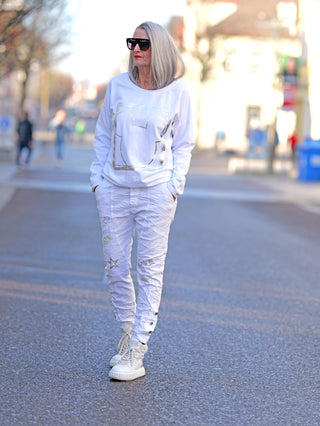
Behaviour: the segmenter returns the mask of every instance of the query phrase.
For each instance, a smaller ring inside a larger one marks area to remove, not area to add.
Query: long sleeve
[[[91,187],[98,185],[105,179],[114,185],[133,188],[138,187],[147,187],[167,182],[169,190],[176,196],[183,193],[186,175],[190,164],[191,154],[194,144],[189,93],[184,83],[178,80],[161,89],[155,90],[146,90],[142,89],[130,80],[128,73],[123,73],[114,77],[109,81],[104,103],[97,121],[94,142],[94,159],[91,166]]]
[[[110,106],[110,96],[109,85],[107,91],[105,98],[104,103],[102,107],[97,121],[94,139],[94,159],[92,163],[90,168],[91,174],[90,179],[92,189],[93,188],[101,183],[102,179],[102,175],[103,169],[108,157],[111,145],[112,127],[111,115]]]
[[[181,95],[180,104],[180,108],[179,115],[175,117],[172,131],[173,135],[172,151],[173,159],[173,171],[171,179],[168,183],[168,188],[175,197],[183,193],[186,178],[185,177],[189,169],[191,157],[191,152],[194,146],[194,139],[192,121],[190,99],[189,94],[185,89]]]

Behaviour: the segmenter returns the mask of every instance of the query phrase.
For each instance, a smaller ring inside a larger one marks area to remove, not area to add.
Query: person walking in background
[[[24,119],[19,121],[17,126],[18,140],[18,149],[17,153],[16,162],[17,166],[22,166],[21,161],[22,152],[26,149],[28,152],[25,160],[24,165],[28,165],[30,161],[32,152],[33,129],[33,125],[29,119],[28,112],[24,112]]]
[[[61,167],[63,166],[64,155],[65,139],[65,135],[71,132],[68,127],[64,124],[66,118],[66,114],[64,110],[58,110],[55,117],[56,131],[56,141],[55,145],[56,151],[56,166],[60,168]]]
[[[132,38],[127,38],[127,47],[131,50],[128,72],[120,74],[109,81],[104,103],[97,122],[94,141],[94,159],[91,166],[91,186],[96,195],[97,206],[101,223],[103,251],[107,279],[116,318],[120,325],[122,335],[118,347],[118,353],[111,358],[109,377],[118,380],[133,380],[146,374],[142,361],[148,348],[147,344],[157,322],[163,282],[163,274],[168,243],[169,230],[175,214],[178,196],[183,193],[186,175],[189,168],[194,143],[189,93],[186,87],[180,79],[184,73],[184,64],[179,52],[167,30],[154,22],[145,22],[137,27]],[[133,236],[135,231],[137,236],[137,275],[138,293],[137,298],[130,273]]]
[[[293,161],[295,161],[296,155],[296,147],[298,142],[298,138],[296,133],[294,131],[288,138],[288,143],[290,147],[291,151],[291,157]]]

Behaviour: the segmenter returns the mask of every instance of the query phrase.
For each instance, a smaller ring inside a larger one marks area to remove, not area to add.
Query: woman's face
[[[145,67],[146,68],[150,68],[151,62],[151,47],[146,51],[142,51],[140,48],[139,44],[136,44],[135,48],[131,52],[132,57],[134,66],[141,68]],[[133,37],[134,38],[149,39],[148,35],[144,29],[137,29],[134,34]]]

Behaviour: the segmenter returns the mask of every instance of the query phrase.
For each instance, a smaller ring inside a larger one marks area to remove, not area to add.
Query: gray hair
[[[156,23],[148,21],[141,24],[135,30],[141,29],[145,30],[150,40],[151,46],[151,65],[150,70],[155,88],[158,89],[165,87],[177,79],[181,78],[185,72],[185,66],[182,57],[171,36],[165,28]],[[138,76],[138,68],[134,66],[132,57],[130,54],[129,63],[129,75],[132,81],[137,84]]]

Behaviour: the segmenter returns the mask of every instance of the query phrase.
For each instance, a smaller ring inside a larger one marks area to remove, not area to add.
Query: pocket
[[[102,186],[102,184],[104,182],[102,182],[100,183],[96,186],[94,193],[95,193],[96,196],[100,191]]]
[[[98,198],[103,190],[103,189],[105,186],[105,180],[102,180],[98,185],[95,190],[96,199]]]
[[[106,180],[107,179],[103,179],[98,185],[96,189],[96,191],[106,187],[108,183]]]
[[[108,187],[105,182],[105,180],[103,180],[96,189],[95,192],[97,207],[101,218],[105,217],[110,215],[111,197],[112,190],[108,188]]]
[[[168,186],[167,181],[164,185],[164,189],[166,193],[170,198],[170,200],[172,203],[176,203],[177,201],[177,197],[174,201],[173,195],[169,189]]]
[[[167,183],[165,185],[165,191],[168,197],[168,201],[170,210],[170,219],[171,223],[173,222],[177,206],[177,198],[175,199],[174,200],[173,195],[169,189]]]

